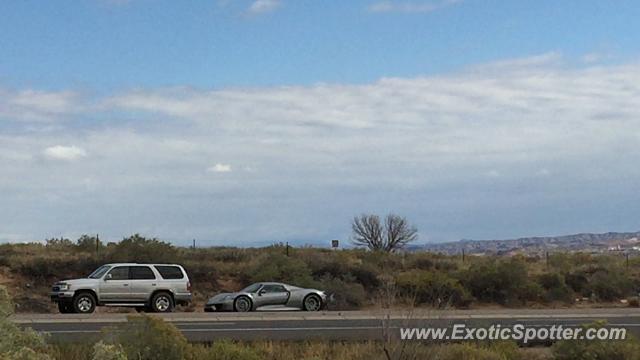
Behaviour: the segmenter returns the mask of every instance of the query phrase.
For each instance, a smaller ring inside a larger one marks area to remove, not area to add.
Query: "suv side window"
[[[279,285],[266,285],[261,289],[266,293],[279,293],[286,292],[286,290],[283,286]]]
[[[158,271],[162,277],[164,279],[168,280],[179,279],[183,279],[184,275],[182,271],[179,267],[175,266],[160,266],[156,265],[155,267]]]
[[[109,273],[111,275],[111,279],[109,280],[128,280],[129,278],[129,267],[127,266],[117,266],[112,269]]]
[[[156,279],[156,277],[152,270],[147,266],[131,266],[130,269],[129,275],[130,279],[135,280],[143,280]]]

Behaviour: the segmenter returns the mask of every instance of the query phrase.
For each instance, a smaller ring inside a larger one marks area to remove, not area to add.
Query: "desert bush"
[[[254,347],[246,344],[237,343],[229,341],[216,341],[210,346],[196,345],[192,346],[187,357],[188,360],[259,360],[264,359],[263,354]]]
[[[572,303],[574,298],[573,294],[571,290],[567,285],[564,278],[561,274],[555,273],[546,273],[538,276],[537,281],[542,287],[545,291],[544,298],[547,301],[560,301],[568,303]]]
[[[93,351],[92,360],[128,360],[127,356],[122,346],[115,344],[106,344],[102,341],[98,341],[93,347]]]
[[[505,305],[522,305],[528,300],[538,300],[541,290],[538,285],[530,281],[526,264],[522,259],[516,258],[512,258],[508,260],[496,261],[495,259],[483,260],[472,264],[468,270],[462,274],[462,281],[466,288],[470,290],[471,294],[480,301],[489,302],[493,302]]]
[[[625,340],[571,340],[559,341],[552,346],[552,352],[555,360],[625,360],[638,359],[640,355],[640,343],[634,338],[629,337]],[[593,324],[585,325],[584,328],[601,328],[605,323],[595,323]]]
[[[278,253],[270,253],[272,254],[263,255],[255,265],[249,269],[248,273],[242,274],[245,283],[249,283],[267,281],[280,281],[293,284],[304,287],[312,287],[316,285],[311,275],[311,271],[305,262],[300,259],[288,256]]]
[[[435,354],[434,358],[445,360],[518,360],[523,358],[521,353],[515,343],[507,342],[499,342],[488,345],[484,345],[472,343],[467,343],[443,345],[439,347]]]
[[[179,251],[172,245],[154,238],[146,238],[137,234],[133,235],[124,239],[115,245],[109,248],[107,256],[110,261],[115,262],[134,262],[143,263],[164,262],[168,263],[177,262],[179,258]]]
[[[329,308],[332,309],[343,310],[356,309],[364,305],[367,300],[367,294],[364,288],[361,284],[356,282],[356,280],[353,276],[347,275],[341,278],[335,278],[328,275],[319,280],[318,284],[318,288],[325,291],[328,295],[333,296],[333,302],[329,302]]]
[[[399,274],[396,280],[396,283],[401,296],[408,298],[415,298],[416,303],[421,304],[428,304],[434,307],[444,307],[448,306],[463,307],[469,306],[471,302],[471,296],[458,280],[450,277],[442,272],[413,270]]]
[[[0,285],[0,359],[15,360],[46,360],[51,358],[45,353],[46,345],[43,337],[30,329],[22,330],[10,321],[8,318],[13,312],[13,304],[9,295],[5,287]]]
[[[625,297],[631,294],[632,286],[630,279],[626,276],[622,270],[618,269],[609,269],[611,270],[599,271],[594,274],[590,280],[589,285],[589,289],[596,295],[599,300],[611,301]]]
[[[168,323],[157,317],[142,315],[144,316],[129,316],[127,322],[114,328],[107,330],[104,337],[107,344],[121,346],[128,359],[145,360],[153,360],[157,359],[170,360],[181,360],[187,355],[188,347],[187,341],[181,332],[172,324]]]

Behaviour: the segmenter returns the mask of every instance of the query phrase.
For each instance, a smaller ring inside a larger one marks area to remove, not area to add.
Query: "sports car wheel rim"
[[[246,312],[250,310],[250,304],[248,300],[244,298],[239,298],[236,303],[236,307],[237,311],[242,312]]]
[[[155,306],[158,311],[163,312],[167,310],[169,308],[170,304],[170,300],[165,296],[161,296],[157,298],[155,302]]]
[[[92,306],[92,301],[90,298],[86,297],[81,297],[78,301],[77,306],[79,311],[82,312],[88,312],[91,310]]]
[[[313,296],[308,297],[305,302],[305,307],[307,311],[315,311],[319,310],[320,306],[320,304],[318,300]]]

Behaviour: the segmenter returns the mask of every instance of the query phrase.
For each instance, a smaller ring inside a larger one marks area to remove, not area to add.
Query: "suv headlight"
[[[70,285],[68,284],[66,284],[62,283],[64,284],[59,284],[57,285],[60,291],[68,291],[70,289]]]

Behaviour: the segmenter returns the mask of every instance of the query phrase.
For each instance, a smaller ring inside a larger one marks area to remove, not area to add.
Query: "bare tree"
[[[379,251],[392,252],[402,248],[418,238],[417,229],[413,226],[409,224],[406,218],[393,214],[387,215],[382,224],[379,215],[369,214],[363,214],[354,218],[352,224],[352,241],[355,245],[364,246],[373,251]]]

